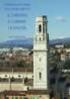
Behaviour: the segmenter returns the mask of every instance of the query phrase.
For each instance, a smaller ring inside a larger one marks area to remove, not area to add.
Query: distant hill
[[[63,45],[70,44],[70,38],[61,38],[63,39],[58,39],[50,40],[49,44],[52,45],[54,45],[59,44],[57,45],[61,44],[65,44]]]
[[[10,40],[12,39],[2,42],[0,42],[0,47],[19,47],[32,48],[33,44],[33,39],[31,38],[25,38],[21,39],[14,39]],[[51,45],[62,44],[70,44],[70,38],[64,38],[62,39],[58,39],[50,40],[49,43],[50,47]]]
[[[9,40],[2,42],[0,42],[0,47],[20,47],[31,48],[32,46],[32,42],[33,42],[32,38],[25,38],[21,39],[15,39]]]

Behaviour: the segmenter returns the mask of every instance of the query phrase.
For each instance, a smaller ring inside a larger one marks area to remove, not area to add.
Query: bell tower
[[[33,82],[34,86],[33,84],[34,88],[34,89],[38,89],[42,90],[45,89],[43,90],[48,90],[48,40],[47,25],[47,17],[45,16],[40,16],[36,18],[35,29],[34,43],[33,50],[33,67],[34,65],[33,69],[34,67],[33,73],[34,71],[34,84]]]

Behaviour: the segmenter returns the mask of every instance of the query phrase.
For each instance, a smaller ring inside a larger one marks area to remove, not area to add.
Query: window
[[[13,76],[11,79],[11,82],[14,82],[15,80],[15,78]]]
[[[40,72],[39,72],[39,77],[40,81],[42,77],[42,73]]]
[[[7,75],[4,76],[7,77]]]
[[[41,41],[41,38],[39,38],[39,41]]]
[[[22,75],[18,75],[19,79],[21,76]]]
[[[41,32],[41,25],[39,25],[39,32]]]

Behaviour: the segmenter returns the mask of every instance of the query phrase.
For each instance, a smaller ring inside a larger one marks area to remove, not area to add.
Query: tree
[[[62,68],[66,69],[70,69],[70,59],[67,59],[64,64],[64,67]]]

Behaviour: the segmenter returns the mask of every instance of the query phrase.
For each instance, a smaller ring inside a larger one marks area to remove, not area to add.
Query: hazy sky
[[[58,38],[69,37],[70,37],[70,0],[0,0],[0,41],[1,41],[12,38],[21,38],[21,37],[23,38],[24,36],[31,37],[34,35],[35,29],[34,31],[35,22],[35,18],[36,16],[47,15],[48,21],[48,31],[50,39]],[[25,4],[23,3],[29,3],[28,8],[25,12],[25,9],[24,11],[18,10],[19,11],[13,10],[13,8],[17,8],[17,7],[18,6],[19,9],[20,8],[27,7],[27,6],[22,5],[21,4]],[[18,17],[15,17],[14,14],[18,14],[18,13],[22,14]],[[16,3],[20,4],[21,5],[19,5],[15,5],[16,6],[10,5],[8,4],[18,4]],[[17,20],[16,19],[18,20],[22,20],[19,22],[13,22]],[[22,17],[26,12],[27,16]],[[27,28],[25,28],[21,26],[25,26]],[[11,28],[12,26],[12,30]],[[21,22],[22,21],[24,22]],[[19,26],[21,27],[18,27]],[[17,27],[19,28],[16,28]]]

